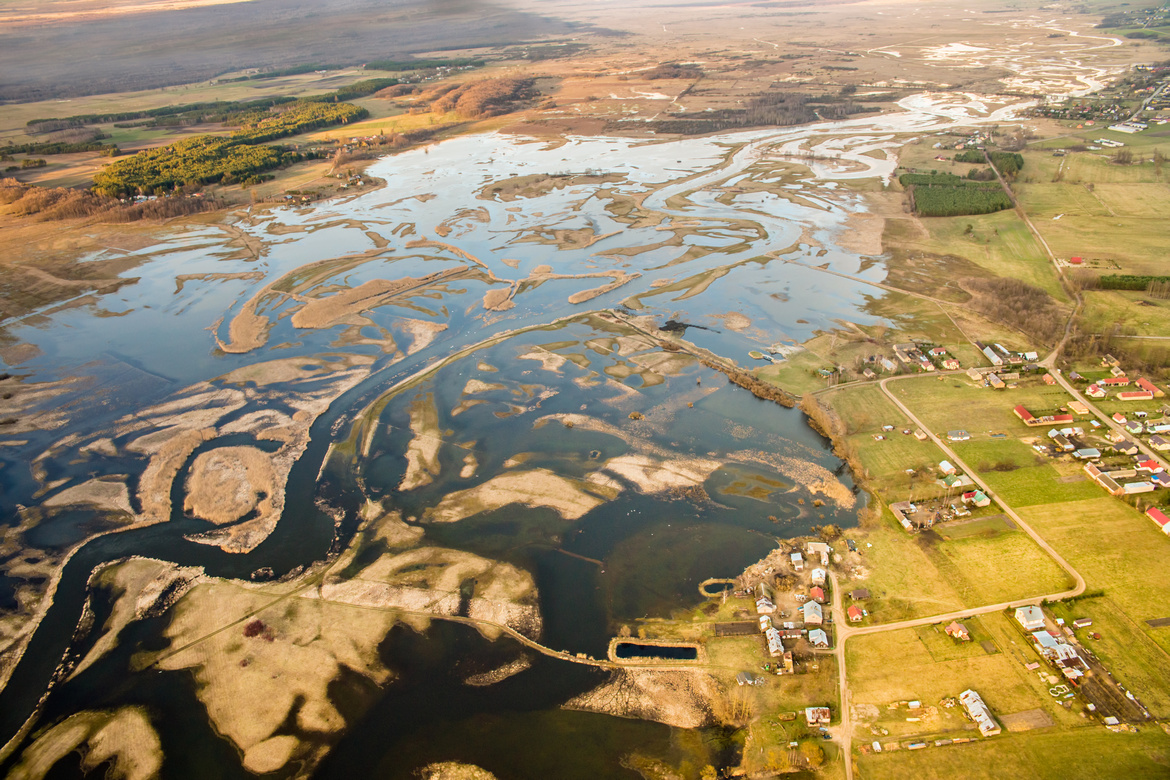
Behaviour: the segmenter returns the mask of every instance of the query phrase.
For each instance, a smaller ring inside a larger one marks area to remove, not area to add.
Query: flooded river
[[[463,137],[377,161],[367,172],[387,183],[376,191],[313,206],[233,211],[223,222],[174,228],[134,254],[133,283],[6,324],[6,335],[33,357],[5,369],[36,393],[0,448],[0,508],[7,524],[0,585],[5,650],[0,708],[6,771],[35,777],[38,765],[63,778],[94,769],[74,749],[102,737],[109,760],[132,760],[174,777],[240,774],[409,777],[422,766],[451,761],[475,764],[504,777],[635,776],[627,756],[720,763],[735,753],[722,734],[560,708],[605,680],[607,672],[532,652],[516,635],[555,650],[600,657],[621,627],[695,608],[702,579],[732,577],[787,538],[824,524],[851,525],[864,502],[846,469],[798,412],[756,398],[698,359],[710,354],[750,368],[752,350],[782,352],[839,322],[878,323],[865,305],[879,290],[821,269],[882,281],[882,261],[843,248],[864,205],[849,182],[893,175],[897,146],[954,125],[1000,122],[1017,110],[974,95],[917,95],[889,114],[834,123],[666,142],[573,136],[554,143],[498,133]]]

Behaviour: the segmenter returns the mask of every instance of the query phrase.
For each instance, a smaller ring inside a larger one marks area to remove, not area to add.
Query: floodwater
[[[909,98],[895,114],[804,127],[664,142],[572,137],[559,144],[497,134],[464,137],[383,159],[368,171],[387,182],[380,190],[318,206],[235,212],[224,225],[196,225],[174,231],[136,254],[135,283],[7,324],[7,337],[37,347],[37,356],[8,369],[27,385],[66,381],[44,405],[25,411],[52,422],[6,438],[0,453],[0,511],[16,543],[0,566],[0,620],[52,597],[0,696],[0,743],[14,739],[8,770],[43,729],[77,712],[144,707],[162,746],[167,777],[243,776],[239,749],[210,719],[192,671],[139,670],[134,654],[165,648],[174,610],[144,616],[122,630],[117,644],[76,676],[60,682],[59,663],[93,649],[119,594],[88,585],[92,572],[133,555],[202,568],[207,577],[249,581],[288,577],[349,548],[364,505],[377,504],[422,530],[424,543],[509,563],[531,574],[539,594],[543,645],[600,656],[620,626],[695,606],[702,579],[734,576],[786,538],[828,522],[849,526],[862,503],[844,466],[797,412],[757,399],[685,353],[665,351],[642,330],[674,320],[694,346],[749,366],[748,351],[798,343],[838,322],[877,323],[864,308],[875,287],[820,272],[814,265],[880,282],[886,271],[838,245],[863,203],[841,182],[893,174],[897,144],[953,125],[1003,121],[1015,110],[974,95],[948,94]],[[717,735],[695,742],[663,725],[558,709],[560,704],[605,680],[600,671],[542,656],[503,683],[470,689],[456,670],[525,653],[512,639],[487,640],[466,626],[435,621],[421,634],[398,624],[375,648],[394,681],[379,687],[355,672],[330,683],[330,700],[346,721],[315,759],[282,767],[280,774],[409,776],[427,763],[462,760],[508,777],[589,776],[637,776],[622,763],[634,751],[659,761],[731,761],[735,754]],[[243,443],[271,453],[277,445],[239,424],[304,408],[313,397],[328,399],[288,475],[284,510],[273,532],[247,553],[230,553],[196,540],[210,526],[183,512],[184,478],[197,454]],[[187,428],[213,431],[177,468],[169,521],[144,527],[92,504],[50,508],[42,501],[97,476],[125,481],[133,513],[144,511],[136,490],[151,453],[134,443],[152,434]],[[579,517],[538,501],[514,501],[438,522],[448,497],[514,473],[546,473],[601,493]],[[456,274],[321,317],[309,327],[297,316],[310,304],[378,280],[423,279],[439,271]],[[403,490],[414,405],[427,402],[435,412],[426,436],[439,440],[430,484]],[[225,374],[277,362],[315,373],[308,381],[225,380]],[[163,404],[221,390],[239,400],[221,415]],[[238,316],[263,322],[251,350],[244,349],[231,324]],[[511,308],[488,312],[482,303],[489,290],[509,291]],[[54,776],[76,776],[83,770],[75,753],[55,763]],[[361,376],[337,392],[329,377],[354,364]]]

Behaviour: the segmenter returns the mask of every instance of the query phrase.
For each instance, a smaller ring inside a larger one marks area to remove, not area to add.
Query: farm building
[[[1099,386],[1108,388],[1113,387],[1123,387],[1127,386],[1131,383],[1130,379],[1123,374],[1119,376],[1114,376],[1102,379],[1097,382]]]
[[[828,725],[831,720],[831,710],[827,707],[808,707],[805,711],[805,717],[809,726],[820,725]]]
[[[947,460],[944,460],[939,463],[939,471],[945,475],[955,475],[957,472],[957,468]]]
[[[813,568],[811,575],[811,582],[815,585],[824,585],[826,581],[827,575],[826,571],[822,568]]]
[[[1156,487],[1153,482],[1144,481],[1126,483],[1122,487],[1125,495],[1134,495],[1154,491]]]
[[[781,657],[785,651],[780,634],[775,628],[770,628],[765,634],[768,650],[771,657]]]
[[[992,736],[1001,733],[1001,729],[993,717],[991,712],[978,693],[973,690],[968,689],[959,696],[959,700],[967,713],[976,724],[984,737]]]
[[[1158,527],[1165,534],[1170,535],[1170,517],[1162,510],[1156,507],[1152,507],[1146,510],[1147,515]]]
[[[1138,391],[1126,391],[1120,392],[1116,395],[1116,399],[1120,401],[1135,401],[1152,400],[1155,396],[1149,391],[1143,389]]]
[[[1081,448],[1073,452],[1074,457],[1081,460],[1095,460],[1101,458],[1101,452],[1095,448]]]
[[[1150,392],[1155,397],[1165,397],[1165,392],[1158,388],[1154,383],[1147,379],[1143,378],[1139,378],[1136,382],[1137,387],[1143,390]]]
[[[871,598],[868,589],[861,588],[850,591],[849,595],[852,600],[865,600]]]

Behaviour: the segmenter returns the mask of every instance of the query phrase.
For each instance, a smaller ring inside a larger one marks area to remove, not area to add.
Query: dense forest
[[[1170,281],[1170,276],[1144,275],[1118,274],[1108,274],[1099,277],[1095,286],[1101,289],[1143,291],[1147,291],[1152,284],[1164,284]]]
[[[484,66],[485,62],[483,59],[471,58],[452,58],[448,59],[421,59],[399,60],[376,60],[367,62],[364,67],[368,70],[375,70],[389,72],[402,72],[443,68],[475,68]]]
[[[231,138],[205,135],[182,140],[170,145],[142,151],[132,156],[114,162],[94,175],[94,189],[98,194],[111,197],[124,197],[139,194],[162,194],[182,185],[199,184],[253,182],[264,172],[301,159],[299,154],[267,146],[250,145]]]
[[[651,128],[657,132],[693,135],[757,126],[792,126],[816,121],[842,119],[854,114],[875,110],[854,102],[842,96],[810,96],[776,92],[770,92],[754,96],[744,109],[726,109],[675,115],[674,118],[651,123]]]
[[[1024,166],[1024,158],[1019,153],[998,151],[992,151],[987,154],[995,168],[1007,179],[1014,179],[1016,175]],[[987,162],[983,151],[974,149],[961,152],[954,157],[955,162],[982,164]]]
[[[370,115],[366,109],[347,103],[321,103],[302,100],[280,106],[274,109],[232,115],[224,123],[241,128],[233,133],[231,138],[242,143],[255,144],[302,133],[314,129],[362,120]]]
[[[1004,190],[996,183],[966,180],[956,175],[947,173],[916,174],[908,173],[899,177],[899,182],[908,190],[914,212],[921,216],[958,216],[990,213],[1010,208],[1013,204]]]

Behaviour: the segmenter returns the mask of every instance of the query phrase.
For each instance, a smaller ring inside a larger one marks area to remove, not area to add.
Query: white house
[[[829,648],[829,642],[828,637],[825,631],[821,629],[814,629],[809,632],[808,637],[811,644],[817,648]]]
[[[803,605],[802,609],[803,613],[803,617],[805,624],[814,625],[821,625],[823,621],[823,615],[821,605],[815,601],[810,600]]]
[[[827,574],[825,570],[819,567],[813,569],[811,573],[811,580],[813,585],[823,586],[826,581]]]
[[[1044,628],[1045,624],[1044,616],[1042,610],[1037,606],[1018,607],[1015,611],[1015,618],[1025,630],[1032,631]]]

